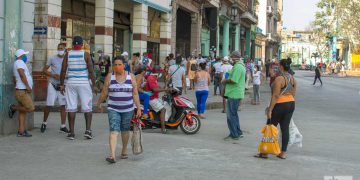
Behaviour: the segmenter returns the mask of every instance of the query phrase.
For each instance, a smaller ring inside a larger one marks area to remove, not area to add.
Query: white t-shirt
[[[213,66],[215,70],[215,73],[221,73],[221,71],[222,63],[220,62],[216,62]]]
[[[256,73],[253,73],[253,84],[256,85],[260,85],[261,83],[261,71],[257,71]]]
[[[169,71],[169,75],[170,75],[172,79],[172,83],[173,87],[181,87],[183,86],[182,81],[182,76],[185,75],[185,69],[183,67],[175,64],[175,65],[170,66]]]
[[[222,79],[225,79],[225,73],[229,73],[232,69],[234,67],[230,64],[222,64],[221,69],[221,73],[222,71],[223,75]]]
[[[33,84],[33,80],[31,75],[29,71],[27,66],[26,65],[23,60],[17,60],[14,62],[13,71],[16,81],[16,89],[26,89],[26,86],[22,81],[19,74],[18,69],[23,69],[24,71],[24,73],[28,82],[28,84],[32,90]]]

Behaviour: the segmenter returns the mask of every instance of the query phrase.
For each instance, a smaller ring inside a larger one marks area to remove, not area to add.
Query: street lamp
[[[230,7],[230,13],[231,19],[233,22],[236,18],[238,14],[238,5],[236,3],[232,3],[234,4]]]

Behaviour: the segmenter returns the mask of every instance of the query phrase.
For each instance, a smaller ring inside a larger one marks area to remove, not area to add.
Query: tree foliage
[[[360,0],[320,0],[317,5],[318,9],[315,16],[315,20],[313,23],[313,29],[315,34],[319,40],[326,44],[327,38],[334,36],[347,40],[350,44],[354,51],[354,45],[358,45],[360,42]]]

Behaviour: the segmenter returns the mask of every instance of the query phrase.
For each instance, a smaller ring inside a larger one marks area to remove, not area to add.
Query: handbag
[[[142,133],[141,126],[139,122],[141,121],[139,120],[138,119],[136,124],[135,122],[133,125],[133,132],[131,142],[132,147],[132,151],[134,155],[138,155],[142,153],[143,152],[142,141]]]
[[[277,155],[281,153],[279,144],[278,139],[278,128],[271,124],[267,124],[266,126],[262,128],[261,132],[263,135],[262,139],[258,147],[258,149],[259,153],[264,154],[270,154]]]

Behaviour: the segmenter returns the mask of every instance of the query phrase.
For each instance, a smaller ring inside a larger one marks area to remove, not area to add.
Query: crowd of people
[[[278,156],[284,159],[289,135],[288,127],[295,105],[296,82],[290,69],[291,59],[285,59],[280,61],[276,60],[263,66],[261,61],[255,62],[248,58],[243,58],[239,51],[234,51],[228,56],[222,57],[209,57],[205,58],[200,55],[193,55],[185,59],[180,55],[169,54],[164,64],[164,71],[158,71],[164,73],[164,84],[160,84],[161,76],[153,73],[157,71],[153,60],[144,52],[142,56],[136,52],[132,54],[132,58],[130,60],[127,51],[111,60],[99,50],[99,61],[95,61],[89,52],[89,47],[84,46],[83,39],[79,36],[74,36],[71,49],[66,50],[64,44],[59,44],[55,55],[50,57],[43,69],[43,73],[49,78],[47,90],[47,99],[40,131],[44,133],[47,127],[47,122],[51,107],[58,101],[61,118],[60,131],[67,134],[67,139],[75,140],[75,121],[79,103],[84,114],[86,126],[84,137],[91,140],[93,136],[91,125],[93,108],[93,94],[101,93],[96,105],[97,111],[102,111],[102,103],[107,102],[109,129],[110,133],[109,137],[110,155],[106,160],[111,163],[115,162],[116,147],[118,134],[121,134],[122,146],[121,158],[125,160],[128,156],[127,147],[131,120],[134,116],[138,118],[149,118],[147,113],[149,107],[159,114],[161,125],[161,132],[166,134],[165,121],[166,110],[163,101],[158,94],[175,89],[184,94],[189,90],[195,90],[199,118],[206,118],[205,112],[207,99],[210,93],[209,88],[212,82],[214,87],[213,96],[222,96],[223,102],[223,113],[226,113],[229,135],[224,140],[238,140],[244,136],[240,126],[238,111],[240,105],[245,96],[245,91],[252,86],[254,95],[252,103],[256,105],[260,104],[260,85],[270,77],[270,86],[272,90],[272,95],[267,113],[268,122],[281,127],[283,143],[282,153]],[[9,104],[9,118],[13,117],[15,112],[19,111],[19,124],[18,137],[31,137],[30,133],[25,130],[25,121],[26,113],[34,111],[34,106],[31,96],[33,82],[29,71],[25,63],[29,52],[19,49],[16,53],[16,60],[14,64],[15,89],[15,95],[18,105]],[[267,154],[260,154],[256,157],[265,158]],[[66,126],[66,113],[69,124],[69,130]],[[141,112],[141,101],[145,111]]]

